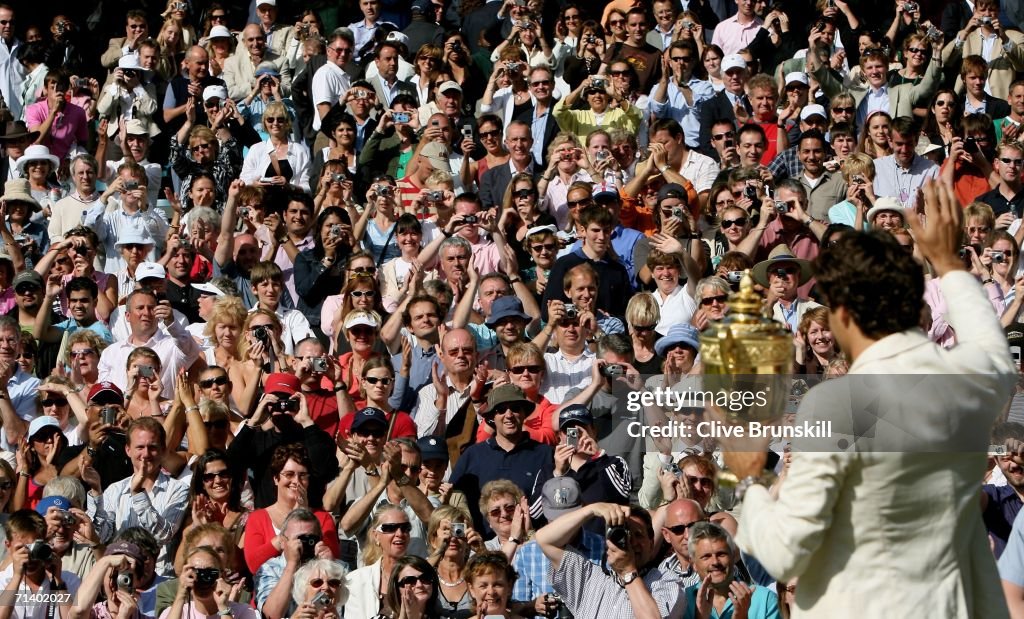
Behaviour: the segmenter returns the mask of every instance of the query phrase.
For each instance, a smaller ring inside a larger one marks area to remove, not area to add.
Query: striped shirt
[[[555,593],[559,595],[575,619],[603,618],[631,619],[635,616],[625,589],[614,576],[606,573],[577,552],[567,548],[557,569],[552,569],[552,580]],[[654,568],[645,573],[642,579],[655,601],[661,617],[678,619],[682,617],[685,609],[685,590],[677,579],[668,577],[660,568]]]
[[[592,380],[592,368],[596,354],[585,348],[582,354],[573,360],[568,358],[561,350],[553,353],[545,353],[546,374],[544,383],[542,387],[542,394],[554,404],[559,405],[564,401],[569,390],[573,388],[583,388],[589,385]]]

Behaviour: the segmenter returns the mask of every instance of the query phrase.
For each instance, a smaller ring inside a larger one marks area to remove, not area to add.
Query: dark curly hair
[[[818,288],[830,308],[844,307],[866,337],[877,339],[918,326],[923,307],[924,283],[924,269],[900,245],[891,234],[883,231],[841,234],[832,245],[821,252],[813,264]]]
[[[300,443],[294,443],[276,447],[273,453],[269,469],[273,476],[279,476],[289,460],[292,460],[298,464],[305,467],[308,471],[312,469],[311,460],[308,452],[305,446]]]

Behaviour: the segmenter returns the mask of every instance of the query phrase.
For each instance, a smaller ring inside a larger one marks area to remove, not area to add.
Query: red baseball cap
[[[119,387],[113,383],[108,381],[103,381],[93,385],[88,394],[87,402],[91,404],[98,404],[102,405],[109,404],[124,405],[124,397],[123,393]]]
[[[284,394],[290,397],[300,390],[300,384],[299,379],[295,375],[288,373],[272,373],[267,378],[264,389],[266,393],[280,394]]]

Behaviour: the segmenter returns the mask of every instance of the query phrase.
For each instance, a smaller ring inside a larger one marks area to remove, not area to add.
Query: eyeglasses
[[[96,354],[95,350],[91,348],[83,349],[76,351],[71,351],[69,355],[73,358],[84,357],[91,355]]]
[[[629,72],[625,70],[611,70],[607,73],[612,76],[626,76]]]
[[[435,58],[428,56],[422,56],[418,58],[417,57],[417,61],[424,61],[432,63],[439,62],[439,60]]]
[[[342,582],[341,579],[334,578],[330,579],[316,578],[308,580],[308,584],[314,588],[320,588],[325,582],[331,588],[336,588],[340,587]]]
[[[410,575],[400,579],[397,583],[400,589],[401,588],[414,585],[418,583],[425,585],[430,585],[433,583],[433,579],[429,576],[425,574],[420,574],[418,575]],[[314,581],[310,581],[311,585]]]
[[[701,477],[685,475],[687,482],[691,485],[695,485],[708,486],[712,485],[713,481],[710,477]]]
[[[377,527],[378,532],[389,534],[394,534],[400,531],[406,534],[410,533],[412,529],[412,525],[406,521],[402,523],[382,523]]]
[[[625,24],[625,20],[624,19],[621,19],[617,20],[609,20],[608,23],[611,26],[621,26]]]
[[[655,323],[650,325],[633,325],[633,330],[639,332],[653,332],[656,327]]]
[[[280,477],[286,480],[289,480],[297,478],[301,481],[304,481],[310,479],[310,473],[303,471],[304,472],[288,471],[283,471],[280,475]]]
[[[726,303],[728,299],[727,295],[715,295],[717,296],[705,297],[701,298],[701,306],[709,306],[715,303],[724,304]]]
[[[542,244],[531,245],[530,249],[536,253],[540,253],[544,251],[552,252],[556,250],[556,243],[546,243]]]
[[[981,226],[979,227],[966,227],[968,234],[984,234],[990,232],[990,227],[986,226]]]
[[[731,131],[725,133],[715,134],[712,135],[713,140],[718,141],[731,137],[735,137],[735,132]]]
[[[193,153],[211,148],[211,143],[199,143],[194,145],[190,149]]]
[[[539,374],[543,369],[542,365],[525,365],[523,366],[519,366],[511,367],[508,371],[512,374],[516,375],[520,375],[525,372],[529,372],[532,374]]]
[[[200,387],[204,389],[208,389],[215,385],[221,386],[225,385],[229,382],[229,378],[225,375],[221,375],[213,378],[203,379],[199,381]]]
[[[375,296],[375,291],[371,290],[364,291],[358,290],[350,291],[349,295],[355,298],[359,298],[364,297],[371,298]]]
[[[22,359],[27,359],[29,360],[34,359],[35,353],[31,351],[22,351],[18,356],[17,358]]]
[[[393,379],[389,377],[380,377],[366,376],[363,380],[371,385],[375,385],[379,383],[384,386],[388,386],[392,383]]]
[[[516,191],[512,194],[515,198],[522,199],[533,197],[534,193],[532,189],[522,189]]]
[[[287,118],[283,117],[268,116],[264,116],[264,121],[268,123],[281,124],[287,122]]]
[[[694,57],[687,55],[689,56],[671,56],[670,59],[671,61],[680,62],[689,62],[693,61]]]
[[[855,114],[856,108],[852,106],[847,107],[833,107],[832,112],[836,114]]]
[[[204,426],[209,430],[223,430],[228,429],[229,423],[225,418],[220,420],[204,422]]]
[[[749,220],[745,217],[741,217],[733,220],[727,220],[723,219],[721,222],[721,227],[723,230],[728,229],[735,225],[735,226],[740,227],[746,226]]]
[[[570,208],[574,208],[581,207],[589,205],[593,203],[593,198],[586,198],[586,199],[574,201],[567,201],[566,205]]]
[[[501,136],[501,130],[492,130],[490,131],[482,131],[478,133],[481,139],[497,138]]]
[[[202,476],[202,480],[206,483],[211,483],[217,479],[230,480],[231,478],[228,469],[222,469],[222,470],[204,473]]]
[[[573,20],[577,20],[581,19],[579,14],[574,14],[570,15],[565,13],[564,18],[566,21]]]
[[[327,50],[333,52],[338,55],[346,54],[350,54],[352,50],[348,47],[328,47]]]
[[[516,505],[512,504],[505,504],[507,505],[497,506],[489,510],[488,513],[491,518],[497,518],[503,513],[508,516],[512,516],[515,511]]]
[[[65,398],[51,398],[40,401],[41,407],[45,407],[58,406],[56,407],[65,406],[68,404],[68,400]]]
[[[124,244],[120,245],[121,248],[130,251],[140,251],[138,252],[146,251],[148,245],[138,244],[130,243],[132,244]]]
[[[536,80],[538,81],[534,81],[529,85],[534,86],[547,86],[551,84],[551,80]]]
[[[1017,167],[1021,167],[1024,163],[1024,159],[1016,158],[999,157],[998,160],[1004,164],[1013,166]]]
[[[702,522],[706,522],[708,520],[702,519],[687,524],[683,524],[672,526],[671,527],[667,526],[665,528],[675,535],[681,535],[685,533],[688,529],[698,523]]]

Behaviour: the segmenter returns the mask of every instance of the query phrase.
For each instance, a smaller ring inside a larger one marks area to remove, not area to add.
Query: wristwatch
[[[637,579],[640,576],[636,570],[629,572],[620,577],[620,583],[623,588],[627,586]]]
[[[751,486],[756,485],[767,487],[770,485],[773,476],[753,476],[751,475],[744,478],[737,483],[734,489],[734,495],[737,501],[741,501],[745,493]]]
[[[230,608],[226,608],[218,611],[217,615],[220,616],[233,616],[233,612]]]
[[[508,539],[509,542],[511,542],[517,546],[522,545],[522,541],[517,538],[518,537],[510,536]]]
[[[811,216],[807,215],[803,220],[803,222],[805,226],[809,226],[813,223],[814,219]]]

